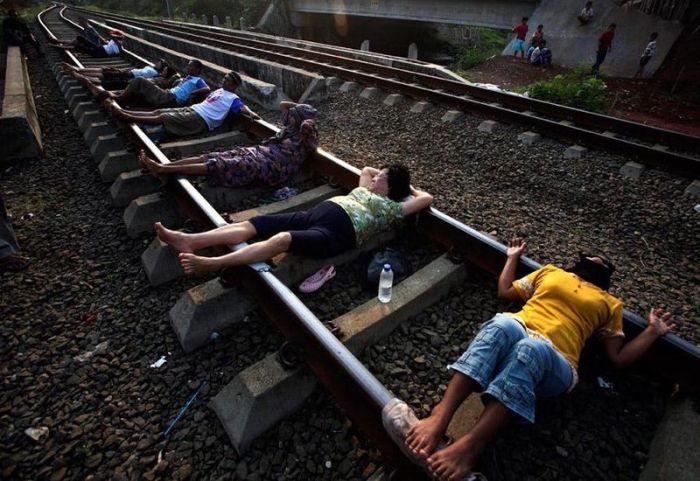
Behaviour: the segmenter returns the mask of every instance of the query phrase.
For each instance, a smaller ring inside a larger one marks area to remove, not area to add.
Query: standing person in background
[[[17,272],[26,268],[31,263],[30,259],[19,254],[20,249],[5,208],[4,200],[0,192],[0,273],[7,272]]]
[[[639,65],[638,69],[634,77],[637,78],[641,76],[646,65],[656,53],[658,33],[657,32],[653,32],[650,37],[650,41],[647,45],[640,58]]]
[[[612,43],[615,33],[616,27],[616,23],[611,23],[605,32],[601,34],[598,40],[598,49],[596,55],[596,61],[592,67],[591,73],[597,76],[601,65],[604,61],[607,55],[607,53],[611,51]]]
[[[593,2],[588,0],[585,5],[577,17],[579,21],[581,26],[586,25],[592,20],[594,13],[592,6]]]
[[[16,10],[12,9],[7,11],[7,16],[3,21],[3,33],[5,41],[8,46],[18,46],[25,55],[27,54],[26,49],[27,44],[32,45],[39,55],[44,55],[40,45],[33,35],[25,22],[18,14]]]
[[[526,37],[528,30],[528,17],[523,17],[521,23],[513,27],[512,31],[516,33],[516,37],[513,42],[513,57],[516,58],[519,51],[521,54],[521,58],[525,59],[525,45]]]

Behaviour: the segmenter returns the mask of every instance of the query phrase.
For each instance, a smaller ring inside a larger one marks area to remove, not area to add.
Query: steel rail
[[[287,53],[301,57],[309,57],[319,62],[340,65],[346,68],[355,70],[359,69],[412,83],[418,83],[458,95],[468,95],[486,102],[499,103],[510,108],[531,112],[573,122],[581,126],[601,131],[612,131],[621,135],[644,140],[651,143],[661,143],[678,150],[693,152],[700,152],[700,138],[674,131],[557,104],[507,93],[492,90],[436,76],[328,53],[308,50],[304,48],[251,39],[234,34],[229,34],[177,23],[180,29],[168,28],[174,22],[160,22],[136,19],[127,16],[116,14],[94,13],[99,16],[121,18],[132,22],[159,28],[182,36],[183,31],[188,32],[203,40],[212,39],[198,34],[204,30],[215,39],[221,41],[236,39],[236,44],[281,53]]]
[[[237,267],[229,271],[228,276],[234,275],[238,284],[259,303],[261,307],[289,340],[300,346],[305,355],[305,361],[332,393],[351,419],[363,430],[382,453],[388,465],[394,468],[401,479],[423,481],[428,479],[424,470],[412,462],[387,434],[382,425],[381,413],[385,405],[394,397],[367,369],[321,322],[297,297],[294,293],[270,272],[259,269],[254,265]],[[193,219],[205,227],[212,228],[228,224],[190,182],[182,177],[168,184],[180,203]],[[131,133],[130,139],[160,162],[166,164],[171,162],[137,125],[129,124],[128,128]],[[258,128],[276,133],[277,128],[265,122],[257,121]],[[232,252],[247,245],[243,243],[229,248]]]
[[[292,292],[278,281],[271,272],[260,272],[247,265],[230,270],[225,276],[237,279],[245,290],[255,298],[288,339],[302,347],[307,363],[333,393],[340,404],[382,452],[387,462],[397,468],[401,479],[426,479],[425,474],[408,460],[386,434],[381,425],[380,412],[391,395],[341,343],[336,340]],[[496,276],[504,264],[506,247],[435,209],[430,210],[419,215],[419,224],[433,239],[448,247],[456,247],[464,251],[466,259]],[[698,389],[697,371],[700,366],[700,352],[697,347],[673,335],[667,335],[657,343],[645,358],[648,364],[660,368],[659,374],[666,380],[680,383],[686,389]],[[320,149],[312,157],[312,166],[319,175],[331,175],[344,187],[349,189],[357,185],[359,170]],[[183,185],[178,178],[176,185],[187,190],[187,195],[180,195],[195,213],[199,212],[200,220],[209,226],[224,225],[218,213],[204,202],[190,183]],[[644,320],[625,310],[625,329],[631,338],[645,326]],[[249,121],[247,126],[249,131],[261,137],[273,135],[277,129],[269,123]],[[168,160],[142,132],[140,142],[160,161],[166,163]],[[524,275],[540,265],[527,258],[522,258],[517,272]]]
[[[548,136],[586,145],[598,149],[602,149],[636,157],[644,163],[671,171],[679,175],[694,178],[700,177],[700,159],[680,153],[658,149],[625,139],[613,137],[579,127],[505,108],[501,105],[491,104],[422,86],[351,69],[331,65],[311,59],[295,57],[267,50],[243,46],[228,42],[176,31],[165,27],[153,26],[154,29],[170,32],[175,36],[232,50],[237,50],[257,57],[270,59],[277,62],[290,64],[310,70],[333,75],[346,79],[377,86],[384,90],[398,92],[414,98],[427,100],[464,111],[475,112],[487,117],[525,125]],[[132,24],[149,25],[154,22],[131,20]],[[441,81],[452,82],[436,77],[432,77]],[[518,96],[508,95],[514,98]],[[464,84],[453,82],[458,85]]]

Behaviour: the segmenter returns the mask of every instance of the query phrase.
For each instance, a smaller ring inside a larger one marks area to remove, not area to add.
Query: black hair
[[[579,259],[572,267],[566,270],[575,274],[582,279],[606,291],[610,288],[612,274],[615,272],[615,267],[612,262],[602,255],[598,254],[593,255],[591,254],[579,253]],[[603,265],[587,258],[589,257],[598,257],[603,261]]]
[[[520,21],[525,22],[529,20],[529,18],[527,17],[522,17],[522,20]]]
[[[658,32],[655,32],[651,33],[651,38],[654,39],[658,38]]]
[[[616,26],[616,23],[611,23],[608,28],[616,28],[617,24]]]
[[[224,79],[228,79],[229,80],[236,84],[236,86],[238,86],[242,85],[242,80],[240,76],[237,72],[233,71],[229,71],[225,76]]]
[[[203,66],[201,61],[197,59],[193,59],[190,61],[195,68],[200,72],[201,72]]]
[[[537,29],[543,28],[543,24],[539,24],[541,25],[538,25]]]
[[[410,173],[408,169],[405,165],[398,163],[387,165],[388,166],[383,166],[381,170],[388,169],[387,177],[388,177],[387,181],[389,189],[388,196],[392,200],[399,202],[403,200],[410,195]]]

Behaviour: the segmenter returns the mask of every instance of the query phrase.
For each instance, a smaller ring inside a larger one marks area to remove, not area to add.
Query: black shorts
[[[310,210],[290,213],[256,216],[249,220],[256,230],[258,236],[266,239],[280,232],[289,232],[291,236],[290,252],[297,253],[311,257],[321,258],[332,257],[355,247],[355,232],[351,220],[344,210],[337,204],[333,202],[325,201]]]

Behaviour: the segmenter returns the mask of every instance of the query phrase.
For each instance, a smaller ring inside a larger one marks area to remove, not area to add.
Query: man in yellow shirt
[[[669,314],[653,308],[649,315],[647,328],[630,342],[625,343],[622,330],[623,307],[621,302],[607,292],[615,266],[601,256],[582,255],[570,272],[549,264],[516,281],[515,276],[518,261],[528,245],[521,239],[513,238],[507,250],[507,261],[499,278],[498,295],[503,299],[526,302],[518,313],[498,314],[483,326],[467,350],[449,369],[454,373],[443,398],[433,409],[430,416],[416,423],[408,433],[406,444],[410,451],[423,461],[436,479],[443,481],[460,481],[470,474],[486,444],[516,415],[530,422],[535,422],[535,396],[554,396],[570,391],[577,382],[576,370],[583,345],[590,336],[598,335],[613,367],[624,367],[638,359],[656,339],[673,329]],[[485,407],[479,419],[470,432],[443,449],[436,450],[457,408],[472,392],[481,392]]]

